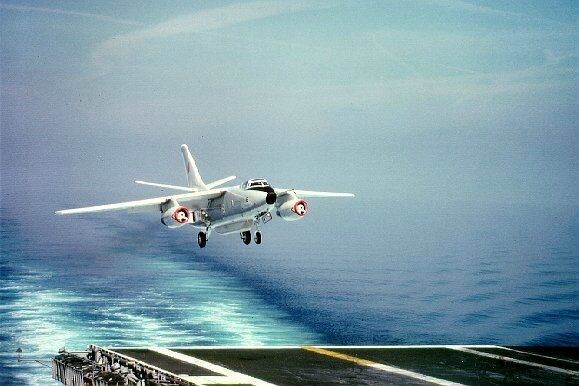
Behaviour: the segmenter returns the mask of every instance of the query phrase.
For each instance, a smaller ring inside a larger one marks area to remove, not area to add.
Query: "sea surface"
[[[576,208],[502,204],[493,206],[423,203],[378,203],[362,198],[348,202],[314,201],[305,220],[289,224],[278,218],[262,227],[264,244],[244,246],[238,236],[213,236],[203,251],[196,246],[196,231],[190,227],[171,231],[160,224],[156,215],[137,214],[129,216],[107,214],[78,217],[59,217],[52,215],[58,204],[31,203],[28,212],[6,204],[20,198],[7,193],[3,195],[1,216],[0,307],[0,385],[58,385],[50,379],[51,370],[35,360],[47,363],[60,347],[80,351],[89,344],[112,346],[261,345],[300,344],[452,344],[579,345],[578,273],[579,231]],[[21,348],[24,361],[17,362],[16,349]]]

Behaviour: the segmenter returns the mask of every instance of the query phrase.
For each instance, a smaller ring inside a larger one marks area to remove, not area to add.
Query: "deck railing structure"
[[[112,351],[91,344],[85,352],[63,352],[55,357],[52,362],[52,378],[68,386],[165,386],[178,386],[189,385],[189,383],[177,378],[173,375],[155,367],[136,360],[130,360]]]

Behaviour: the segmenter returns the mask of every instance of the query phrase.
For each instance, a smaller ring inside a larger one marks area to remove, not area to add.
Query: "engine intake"
[[[301,219],[307,214],[308,210],[308,204],[305,200],[301,199],[292,199],[294,200],[289,200],[280,205],[277,210],[277,215],[283,219],[287,221],[293,221]]]
[[[172,206],[163,212],[161,222],[165,225],[170,228],[175,228],[180,227],[186,224],[190,221],[190,213],[189,209],[183,206],[179,206],[178,204]]]

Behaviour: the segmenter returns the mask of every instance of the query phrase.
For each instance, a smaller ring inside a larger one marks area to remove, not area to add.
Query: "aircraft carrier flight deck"
[[[460,385],[500,385],[505,384],[528,385],[579,385],[579,357],[577,348],[553,347],[507,347],[490,345],[408,346],[295,346],[255,347],[194,347],[172,348],[140,347],[106,348],[92,345],[84,352],[71,353],[63,351],[53,359],[53,378],[67,385],[234,385],[333,385],[337,384],[372,385]]]

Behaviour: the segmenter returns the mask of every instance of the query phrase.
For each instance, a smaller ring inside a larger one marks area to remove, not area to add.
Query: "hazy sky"
[[[144,2],[17,1],[0,0],[1,136],[3,191],[27,194],[54,192],[46,205],[48,211],[65,207],[68,202],[83,205],[156,195],[157,191],[131,185],[132,179],[147,179],[176,184],[185,182],[179,150],[179,144],[188,142],[207,181],[234,174],[242,179],[262,175],[279,187],[351,191],[373,202],[420,201],[500,202],[577,205],[577,24],[577,1],[388,1]]]

